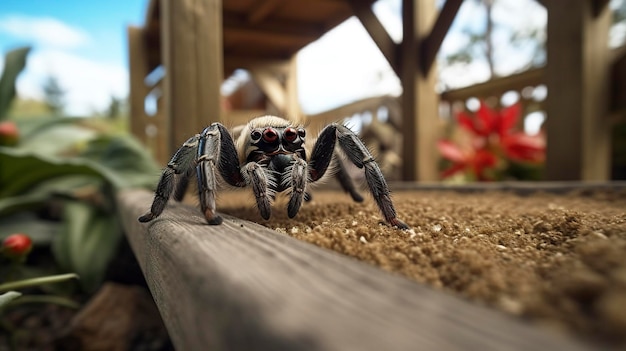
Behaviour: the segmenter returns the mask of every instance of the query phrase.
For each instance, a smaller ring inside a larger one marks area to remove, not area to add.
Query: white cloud
[[[70,115],[88,115],[95,111],[102,111],[109,105],[111,96],[124,97],[128,94],[128,73],[125,67],[92,61],[76,55],[61,50],[46,49],[33,51],[28,59],[27,67],[16,83],[19,96],[42,99],[43,95],[42,87],[47,77],[53,76],[58,80],[59,84],[65,91],[66,113]]]
[[[334,29],[315,42],[304,48],[298,55],[298,87],[302,108],[305,113],[315,113],[327,110],[362,98],[384,94],[392,94],[399,95],[401,90],[398,78],[392,71],[386,60],[360,23],[356,18],[351,18]]]
[[[19,77],[17,83],[17,91],[20,96],[25,98],[44,99],[43,86],[49,77],[54,77],[65,92],[66,114],[71,115],[89,115],[96,111],[101,111],[107,108],[110,102],[111,96],[124,97],[128,94],[128,72],[126,67],[93,60],[77,53],[88,51],[91,38],[87,32],[51,17],[30,17],[18,15],[0,17],[0,32],[21,41],[29,41],[33,48],[28,57],[26,68]]]
[[[18,39],[32,41],[37,47],[50,47],[71,48],[80,46],[90,41],[88,34],[82,30],[68,25],[56,19],[48,17],[29,17],[16,15],[0,17],[0,31],[13,36]]]

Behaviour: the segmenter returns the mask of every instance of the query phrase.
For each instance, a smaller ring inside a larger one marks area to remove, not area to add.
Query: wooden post
[[[608,118],[609,76],[609,50],[607,40],[611,16],[611,12],[606,4],[600,8],[594,8],[591,0],[573,0],[569,1],[551,0],[545,2],[548,12],[548,29],[546,82],[549,94],[547,104],[547,146],[546,179],[551,180],[605,180],[609,178],[610,158],[610,126]]]
[[[149,90],[143,81],[148,74],[148,67],[145,44],[143,38],[143,32],[141,28],[129,26],[127,29],[129,57],[129,78],[130,94],[129,98],[130,106],[130,126],[132,134],[146,145],[146,133],[145,129],[147,122],[147,116],[145,112],[144,104],[145,98]]]
[[[211,123],[221,121],[221,100],[220,87],[223,80],[222,7],[222,0],[161,0],[161,35],[163,43],[162,58],[166,71],[164,86],[165,107],[170,123],[170,148],[173,152],[186,140]]]
[[[403,0],[402,4],[403,28],[403,38],[400,61],[401,78],[403,89],[402,103],[403,117],[403,146],[402,150],[403,166],[403,179],[407,181],[433,181],[438,179],[437,167],[438,159],[436,148],[437,135],[436,130],[438,116],[438,96],[434,89],[436,81],[436,68],[432,66],[427,73],[422,70],[425,54],[419,50],[423,42],[427,39],[436,17],[435,0]]]

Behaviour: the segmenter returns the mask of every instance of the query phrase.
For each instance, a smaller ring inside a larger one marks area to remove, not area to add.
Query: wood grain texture
[[[546,125],[547,148],[546,153],[546,180],[608,180],[610,173],[610,121],[608,117],[610,77],[610,52],[606,42],[596,38],[607,38],[611,20],[611,11],[606,5],[601,14],[595,14],[594,6],[590,0],[578,0],[565,2],[557,0],[545,1],[548,15],[546,50],[548,59],[545,72],[545,80],[549,95],[546,105],[547,118]]]
[[[402,0],[402,6],[403,40],[400,47],[400,63],[401,71],[400,78],[403,90],[402,101],[402,126],[403,136],[402,157],[403,161],[402,174],[402,179],[406,181],[435,181],[439,179],[439,173],[437,166],[440,155],[434,147],[440,137],[438,127],[437,117],[439,113],[439,97],[435,90],[437,79],[437,70],[434,64],[428,72],[423,71],[423,54],[419,49],[424,41],[430,34],[437,15],[435,1],[431,0]]]
[[[294,239],[256,224],[226,216],[223,226],[208,226],[196,208],[181,204],[170,204],[161,217],[148,224],[141,224],[135,219],[147,209],[152,199],[152,194],[138,190],[118,193],[119,210],[130,242],[175,345],[178,350],[404,350],[414,349],[435,350],[576,350],[591,349],[584,345],[550,334],[499,313],[387,273],[368,265]]]

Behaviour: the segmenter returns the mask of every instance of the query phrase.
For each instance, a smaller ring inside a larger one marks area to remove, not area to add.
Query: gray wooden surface
[[[223,226],[207,226],[198,209],[184,204],[170,203],[162,216],[147,224],[141,224],[135,219],[150,206],[153,195],[145,190],[121,192],[118,196],[119,210],[127,235],[177,350],[488,350],[589,350],[590,346],[538,328],[485,307],[475,305],[459,298],[418,284],[357,261],[297,240],[253,223],[226,216]]]

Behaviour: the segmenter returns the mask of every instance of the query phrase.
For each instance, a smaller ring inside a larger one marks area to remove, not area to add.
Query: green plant
[[[93,291],[101,284],[108,263],[112,258],[122,237],[121,227],[117,218],[114,194],[121,189],[131,187],[150,187],[155,184],[159,169],[148,152],[133,138],[93,119],[50,116],[10,121],[17,126],[19,138],[13,146],[0,146],[0,227],[13,229],[20,232],[38,233],[36,240],[41,244],[50,245],[61,272],[75,272],[82,277],[79,282],[84,291]],[[25,60],[28,49],[21,49],[7,54],[5,70],[0,86],[0,122],[8,120],[8,107],[15,94],[14,81]],[[42,212],[53,213],[54,221],[37,215]]]
[[[0,270],[2,273],[0,280],[0,329],[2,329],[8,334],[12,349],[15,349],[14,340],[14,333],[15,329],[10,321],[4,319],[4,311],[10,307],[22,304],[34,304],[38,303],[55,304],[75,309],[79,307],[77,303],[70,299],[60,295],[42,294],[24,294],[17,290],[22,290],[41,286],[54,283],[58,283],[79,278],[75,273],[43,276],[32,278],[16,280],[14,279],[26,261],[27,258],[32,249],[33,241],[28,235],[20,233],[16,233],[10,235],[3,240],[0,249]]]

